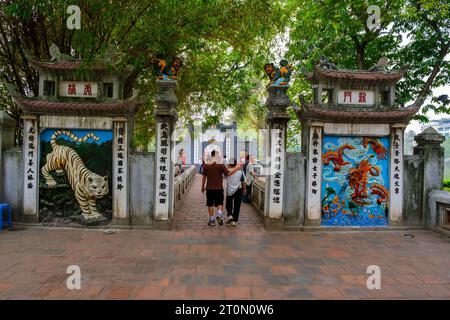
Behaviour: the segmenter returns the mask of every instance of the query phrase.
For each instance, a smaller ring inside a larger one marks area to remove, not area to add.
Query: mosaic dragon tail
[[[84,137],[80,138],[70,131],[68,130],[57,130],[59,131],[55,131],[50,140],[53,150],[57,144],[56,145],[56,140],[58,136],[62,135],[66,135],[67,136],[75,142],[86,142],[89,138],[93,138],[95,141],[99,141],[99,137],[98,137],[92,133],[87,133]]]

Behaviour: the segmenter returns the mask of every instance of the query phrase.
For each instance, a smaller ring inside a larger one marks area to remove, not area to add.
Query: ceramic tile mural
[[[112,144],[113,132],[106,130],[92,130],[46,129],[41,133],[40,140],[40,208],[39,212],[41,221],[49,220],[53,218],[76,217],[81,213],[87,217],[102,216],[110,218],[112,210],[111,186],[112,176]]]
[[[389,142],[388,137],[358,137],[324,136],[322,152],[322,225],[331,226],[380,226],[387,225],[388,218],[389,176]]]

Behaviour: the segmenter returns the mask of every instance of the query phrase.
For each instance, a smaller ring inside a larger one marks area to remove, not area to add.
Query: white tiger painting
[[[85,142],[91,137],[95,142],[100,139],[92,133],[87,134],[81,138],[77,136],[68,130],[58,130],[53,133],[50,141],[52,150],[46,157],[46,164],[42,167],[41,171],[46,183],[50,187],[58,185],[49,172],[55,171],[58,173],[65,171],[70,185],[72,189],[85,219],[92,219],[100,217],[102,215],[97,211],[96,200],[101,198],[109,193],[109,189],[108,176],[101,176],[91,171],[87,168],[78,154],[71,147],[57,144],[56,140],[60,135],[64,135],[68,137],[74,142]]]

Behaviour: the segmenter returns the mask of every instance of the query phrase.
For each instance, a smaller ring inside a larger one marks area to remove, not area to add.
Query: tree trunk
[[[357,57],[358,69],[363,70],[365,69],[365,49],[363,46],[359,46],[358,48],[357,46]]]
[[[438,58],[433,68],[432,72],[426,82],[419,96],[420,97],[426,97],[428,92],[433,84],[434,80],[439,73],[441,68],[441,65],[450,48],[450,42],[449,40],[440,50]]]

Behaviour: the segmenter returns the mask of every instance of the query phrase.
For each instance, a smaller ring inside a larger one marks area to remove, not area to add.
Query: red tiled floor
[[[251,288],[249,287],[241,287],[236,286],[232,287],[229,287],[225,288],[225,298],[228,299],[250,299],[251,297]]]
[[[217,224],[215,227],[208,226],[207,224],[209,217],[206,205],[206,194],[201,193],[201,175],[197,173],[192,184],[182,200],[174,215],[174,226],[175,230],[206,230],[211,229],[214,231],[219,232],[219,230],[213,230],[219,228]],[[250,204],[242,203],[239,218],[238,226],[234,227],[225,225],[220,228],[235,229],[239,229],[240,233],[242,230],[251,231],[263,229],[262,218]],[[223,214],[226,218],[227,214],[226,209],[224,208]],[[226,180],[224,180],[224,187],[226,184]],[[229,230],[234,232],[236,230]]]
[[[33,228],[18,231],[0,231],[0,257],[8,257],[0,260],[0,299],[263,299],[450,299],[450,239],[427,230],[414,230],[414,239],[402,237],[404,232],[322,232],[320,238],[313,238],[310,232],[265,232],[262,228],[261,217],[247,204],[243,205],[240,226],[210,227],[206,225],[207,217],[204,195],[198,192],[199,183],[198,176],[175,214],[175,229],[170,231],[117,229],[115,234],[105,235],[102,230]],[[67,267],[75,264],[81,268],[81,290],[66,289]],[[381,270],[381,290],[369,290],[366,286],[368,265],[379,265]]]
[[[134,298],[141,299],[161,299],[162,297],[163,288],[161,287],[140,287],[135,293]]]
[[[107,295],[107,298],[110,299],[127,299],[131,296],[132,292],[136,289],[134,286],[121,286],[119,287],[114,287],[111,289]]]

